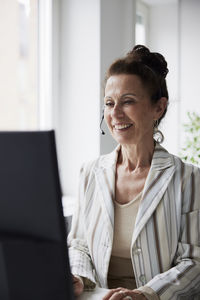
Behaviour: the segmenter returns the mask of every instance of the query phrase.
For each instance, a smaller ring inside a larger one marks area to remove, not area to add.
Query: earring
[[[156,130],[157,132],[158,128],[159,123],[157,118],[155,121],[154,119],[154,125],[153,126],[155,132]]]
[[[156,119],[155,121],[154,119],[153,130],[154,128],[153,136],[157,143],[162,143],[164,140],[164,136],[162,132],[158,129],[159,123],[158,119]]]

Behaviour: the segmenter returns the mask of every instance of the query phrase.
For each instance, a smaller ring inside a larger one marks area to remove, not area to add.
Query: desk
[[[109,290],[107,289],[105,289],[97,287],[94,290],[90,291],[85,291],[83,294],[76,298],[76,300],[100,300],[104,297],[103,296],[107,294]]]

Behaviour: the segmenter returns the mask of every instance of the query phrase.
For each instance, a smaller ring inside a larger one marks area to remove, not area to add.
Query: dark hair
[[[162,55],[158,53],[152,52],[146,47],[142,45],[136,45],[124,58],[120,58],[113,62],[107,71],[106,75],[105,82],[107,82],[108,78],[113,75],[126,74],[131,74],[139,76],[141,80],[149,92],[151,96],[151,100],[152,104],[157,102],[161,97],[169,98],[166,82],[166,76],[168,72],[167,63],[165,59]],[[163,114],[158,121],[158,124],[167,112],[167,107]]]

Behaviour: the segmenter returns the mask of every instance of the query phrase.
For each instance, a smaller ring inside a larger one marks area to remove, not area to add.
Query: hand
[[[72,275],[73,287],[75,297],[76,296],[78,296],[83,293],[84,287],[83,281],[78,276],[74,275]]]
[[[117,289],[112,289],[106,294],[102,300],[136,300],[145,300],[147,299],[140,291],[136,289],[134,290],[130,290],[123,288],[115,288]]]

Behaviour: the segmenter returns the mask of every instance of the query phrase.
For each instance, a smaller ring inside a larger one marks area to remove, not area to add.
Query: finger
[[[140,292],[135,291],[137,290],[131,291],[130,290],[126,292],[125,291],[126,297],[124,297],[124,300],[147,300],[147,298]]]
[[[121,290],[116,292],[110,297],[110,299],[108,300],[120,300],[124,299],[125,300],[127,296],[127,293],[125,291]]]
[[[76,276],[72,275],[72,279],[73,283],[79,280],[78,279]]]
[[[83,282],[80,280],[81,279],[75,276],[73,276],[73,288],[75,296],[79,296],[83,292],[84,288]]]
[[[81,293],[82,295],[82,293],[84,289],[81,283],[79,282],[75,282],[77,283],[73,284],[73,288],[75,296],[79,296]]]
[[[118,287],[120,288],[112,289],[104,296],[102,300],[109,300],[111,296],[115,293],[120,291],[122,288]]]
[[[126,289],[120,288],[116,288],[118,289],[114,289],[110,290],[110,292],[104,296],[103,300],[117,300],[126,299],[127,295],[128,297],[129,295],[131,291],[130,291]]]
[[[79,278],[73,278],[73,284],[79,283],[80,282]]]
[[[136,298],[134,299],[143,300],[147,299],[142,292],[136,289],[134,289],[133,292],[136,296]]]

